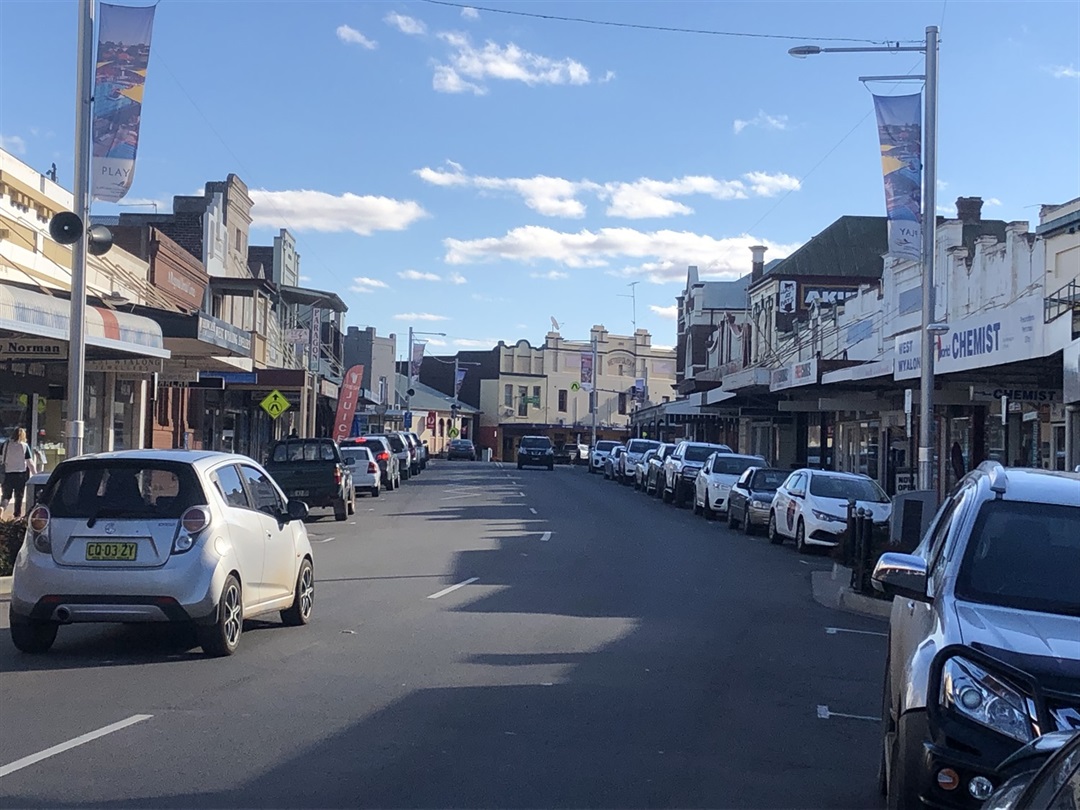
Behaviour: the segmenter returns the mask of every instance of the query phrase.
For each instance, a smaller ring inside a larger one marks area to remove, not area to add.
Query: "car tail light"
[[[368,469],[368,474],[375,474],[379,472],[378,465],[374,462],[369,462]]]
[[[389,453],[385,451],[378,453],[377,459],[380,461],[388,461],[390,457]]]
[[[340,466],[336,466],[334,471],[335,483],[336,485],[340,485],[342,480],[342,471]]]
[[[51,552],[51,539],[48,532],[51,516],[47,507],[39,505],[32,510],[28,517],[28,525],[33,538],[33,545],[39,551],[45,553]]]
[[[210,524],[211,516],[209,510],[204,506],[193,506],[185,511],[180,519],[181,529],[174,541],[173,548],[174,553],[182,553],[191,549],[200,533]]]

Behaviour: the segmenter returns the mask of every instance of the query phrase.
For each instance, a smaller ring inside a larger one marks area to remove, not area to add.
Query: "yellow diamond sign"
[[[276,419],[291,407],[291,405],[287,398],[277,390],[274,390],[261,401],[260,406],[272,419]]]

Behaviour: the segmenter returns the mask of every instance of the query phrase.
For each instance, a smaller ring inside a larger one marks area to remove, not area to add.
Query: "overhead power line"
[[[611,27],[666,32],[740,38],[749,38],[779,40],[858,43],[878,45],[901,44],[912,44],[916,41],[875,40],[856,38],[784,35],[778,34],[726,31],[645,24],[556,15],[480,6],[470,3],[452,2],[448,0],[419,0],[422,2],[459,9],[471,8],[477,11],[553,21],[578,23]]]

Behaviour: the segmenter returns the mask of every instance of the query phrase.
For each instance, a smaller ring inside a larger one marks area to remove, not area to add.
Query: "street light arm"
[[[792,57],[802,58],[823,53],[873,53],[926,52],[926,45],[901,46],[900,44],[893,46],[855,47],[822,47],[814,45],[808,45],[793,47],[788,52]]]

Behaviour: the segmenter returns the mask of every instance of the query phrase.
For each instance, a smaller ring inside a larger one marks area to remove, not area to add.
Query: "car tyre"
[[[243,606],[241,585],[235,575],[231,574],[226,578],[218,604],[216,621],[212,624],[197,627],[198,642],[206,655],[213,657],[222,657],[232,655],[238,648],[243,629]]]
[[[351,515],[355,515],[356,509],[356,499],[355,490],[353,490],[353,494],[347,504],[347,514],[351,516]]]
[[[744,516],[741,522],[743,533],[748,536],[755,534],[755,529],[749,515],[748,509],[744,514]]]
[[[381,488],[382,487],[376,486],[371,488],[370,495],[371,493],[371,497],[376,498],[380,496]]]
[[[335,520],[339,522],[344,521],[347,519],[349,513],[347,504],[342,498],[334,502],[334,514]]]
[[[800,518],[797,525],[796,532],[796,547],[799,553],[804,554],[808,554],[810,550],[805,541],[805,526],[802,518]]]
[[[662,501],[667,504],[673,503],[673,493],[668,490],[665,483],[663,488],[662,497]]]
[[[768,538],[770,543],[776,545],[782,545],[784,541],[783,536],[779,534],[776,523],[776,516],[775,512],[770,512],[768,527]]]
[[[685,489],[681,482],[676,481],[674,488],[673,498],[675,506],[682,509],[685,505],[686,497]]]
[[[920,758],[916,755],[922,750],[922,741],[917,734],[915,713],[908,713],[900,716],[890,756],[889,776],[887,790],[887,807],[891,810],[913,810],[924,807],[918,796]]]
[[[887,653],[886,658],[882,692],[881,711],[881,737],[878,773],[878,785],[880,793],[883,797],[888,797],[888,755],[895,730],[891,712],[890,657]]]
[[[548,465],[547,469],[550,471],[554,471],[554,464],[552,463]]]
[[[693,513],[696,515],[703,515],[704,507],[700,505],[697,500],[696,493],[693,502]]]
[[[312,562],[305,558],[301,563],[294,592],[294,602],[290,607],[280,612],[282,622],[287,626],[302,626],[308,624],[312,613],[315,595],[315,587]]]
[[[37,621],[18,616],[9,610],[10,632],[13,645],[21,652],[29,654],[42,654],[48,652],[56,638],[58,630],[58,623],[49,621]]]
[[[739,521],[735,518],[730,497],[729,495],[729,499],[727,511],[727,525],[729,529],[736,530],[739,525]]]

